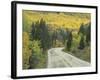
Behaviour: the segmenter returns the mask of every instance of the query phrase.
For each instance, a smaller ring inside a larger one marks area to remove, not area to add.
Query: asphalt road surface
[[[90,66],[90,63],[89,63],[78,58],[69,54],[62,51],[63,48],[52,48],[48,50],[48,66],[46,67],[50,68],[54,68],[65,67],[86,67]]]

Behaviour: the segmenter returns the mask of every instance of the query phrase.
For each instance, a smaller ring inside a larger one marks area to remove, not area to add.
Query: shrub
[[[23,47],[22,52],[23,50],[22,57],[23,55],[22,59],[23,65],[23,69],[27,69],[29,66],[29,61],[28,63],[29,57],[31,54],[31,50],[30,52],[29,45],[30,41],[29,40],[29,36],[27,32],[23,32]]]
[[[40,47],[40,41],[36,40],[33,40],[31,43],[31,47],[32,53],[29,59],[29,66],[30,64],[29,69],[36,68],[37,68],[37,67],[40,62],[40,60],[42,56],[42,51]]]

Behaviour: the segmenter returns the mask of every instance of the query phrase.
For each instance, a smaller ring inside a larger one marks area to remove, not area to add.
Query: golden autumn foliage
[[[29,64],[29,57],[31,54],[31,52],[29,48],[29,36],[27,32],[23,32],[23,55],[22,53],[23,59],[23,68],[26,69],[30,66],[28,66]]]
[[[58,12],[47,12],[35,11],[31,11],[23,10],[23,17],[25,22],[26,20],[28,25],[32,24],[32,22],[35,22],[41,19],[42,18],[45,20],[48,25],[50,25],[50,27],[55,28],[64,28],[75,29],[79,29],[79,28],[82,23],[86,24],[89,23],[91,18],[89,13],[78,13],[64,12],[59,13],[61,12],[57,13]]]

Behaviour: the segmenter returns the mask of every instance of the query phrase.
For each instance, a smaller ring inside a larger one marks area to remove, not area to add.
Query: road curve
[[[90,63],[89,63],[78,58],[69,54],[62,51],[63,48],[52,48],[48,50],[48,63],[47,67],[49,68],[53,68],[66,67],[86,67],[90,66]]]

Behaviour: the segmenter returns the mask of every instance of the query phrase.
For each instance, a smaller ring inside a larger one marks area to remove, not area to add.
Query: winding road
[[[62,47],[60,48],[52,48],[48,50],[48,63],[47,67],[49,68],[53,68],[66,67],[85,67],[90,66],[90,63],[89,63],[78,58],[69,54],[62,51],[63,48]]]

